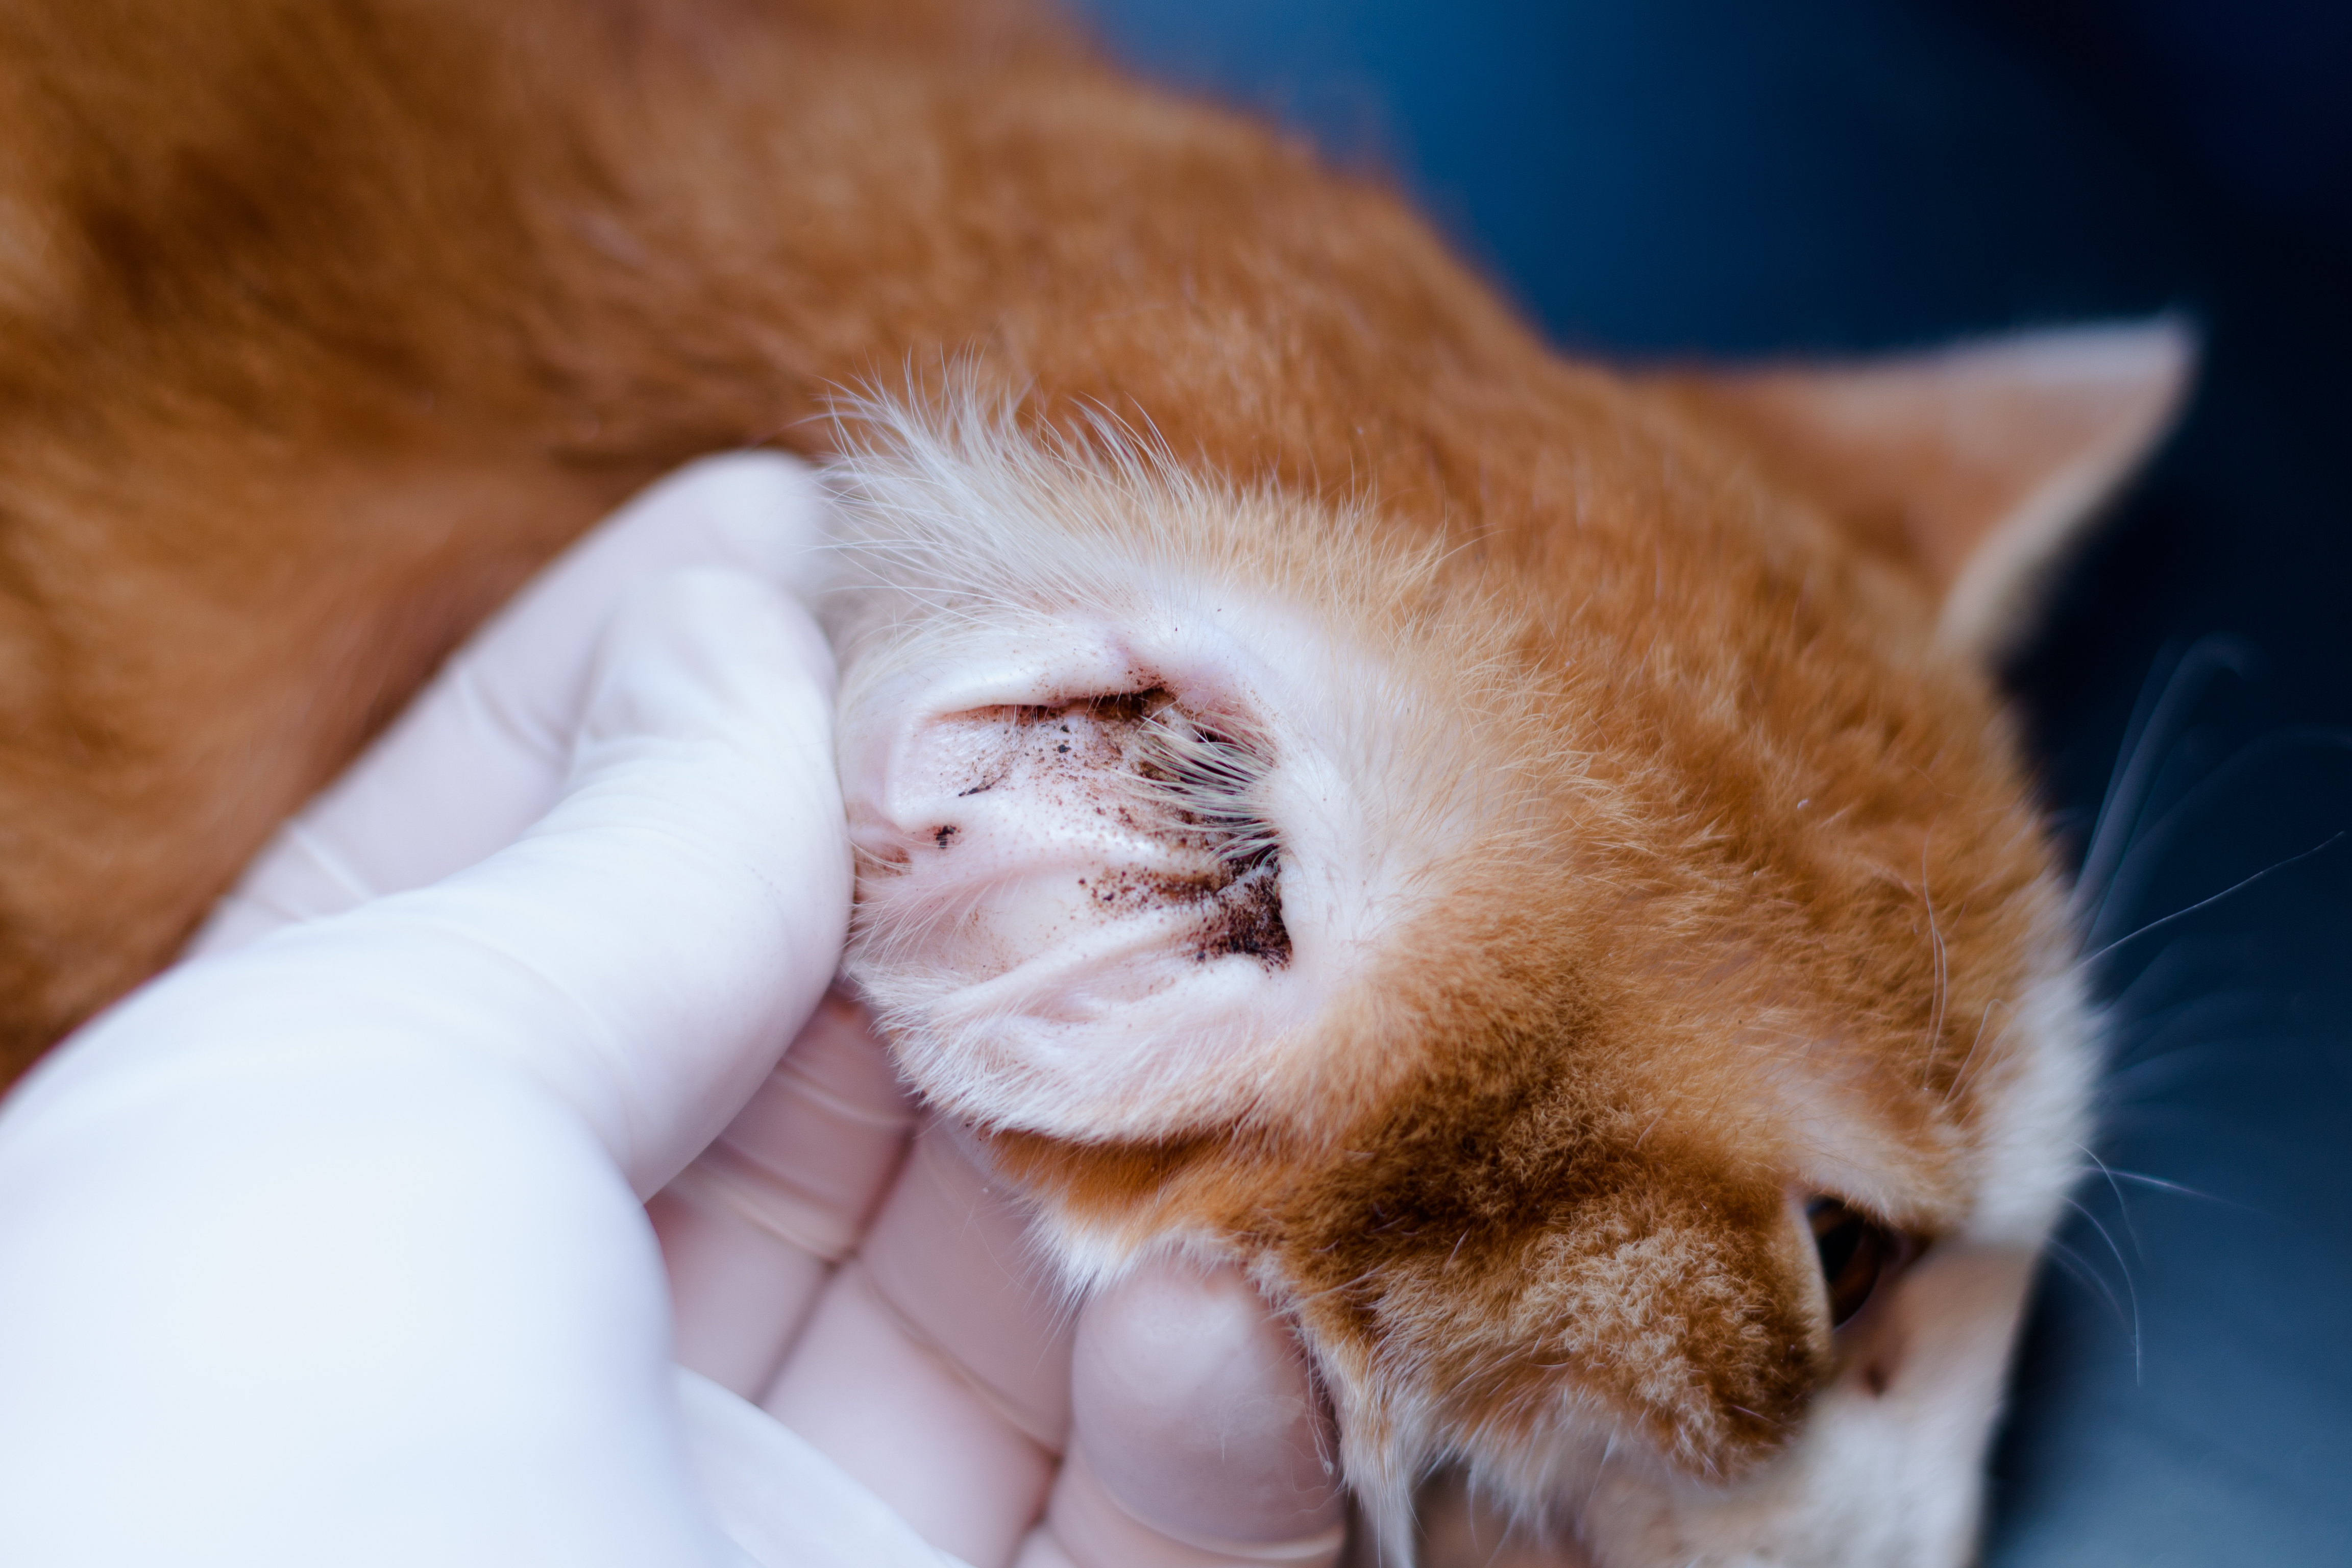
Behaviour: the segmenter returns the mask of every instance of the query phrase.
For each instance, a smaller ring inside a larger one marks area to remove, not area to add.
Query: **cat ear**
[[[1989,663],[2011,651],[2032,620],[2054,569],[2173,426],[2193,375],[2198,346],[2193,330],[2176,318],[2024,333],[1894,358],[1658,377],[1669,395],[1745,441],[1774,478],[1815,499],[1858,546],[1912,573],[1939,602],[1939,640]]]

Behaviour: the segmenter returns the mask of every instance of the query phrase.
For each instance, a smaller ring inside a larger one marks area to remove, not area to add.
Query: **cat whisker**
[[[2286,1034],[2267,1036],[2240,1034],[2226,1040],[2202,1041],[2174,1048],[2116,1074],[2110,1085],[2128,1087],[2129,1094],[2109,1094],[2109,1123],[2117,1123],[2117,1112],[2127,1112],[2141,1120],[2175,1109],[2151,1097],[2189,1081],[2195,1081],[2210,1068],[2214,1078],[2226,1077],[2232,1068],[2240,1068],[2250,1052],[2261,1047],[2264,1065],[2278,1061],[2282,1046],[2333,1055],[2336,1043]]]
[[[2199,1015],[2220,1012],[2225,1016],[2264,1001],[2277,999],[2261,987],[2242,986],[2225,991],[2210,991],[2211,979],[2204,980],[2187,999],[2141,1007],[2147,998],[2138,994],[2144,988],[2152,989],[2150,975],[2168,975],[2172,969],[2187,967],[2189,960],[2197,956],[2195,942],[2186,939],[2165,947],[2124,992],[2107,1005],[2115,1034],[2143,1046],[2162,1039],[2189,1022],[2202,1022]],[[2221,973],[2235,973],[2241,965],[2230,964]]]
[[[2243,990],[2211,999],[2208,1004],[2184,1003],[2165,1010],[2164,1014],[2145,1022],[2134,1019],[2129,1049],[2117,1055],[2114,1062],[2114,1076],[2172,1055],[2182,1044],[2253,1033],[2265,1026],[2266,1016],[2279,1013],[2283,1000],[2251,990]]]
[[[2087,1146],[2079,1143],[2074,1146],[2098,1171],[2106,1183],[2116,1201],[2117,1215],[2128,1239],[2132,1240],[2134,1255],[2144,1258],[2146,1255],[2132,1222],[2127,1205],[2114,1173],[2104,1160]],[[2069,1199],[2070,1203],[2088,1219],[2088,1211],[2078,1202]]]
[[[1948,956],[1946,943],[1937,922],[1929,879],[1929,847],[1933,827],[1922,837],[1920,894],[1927,918],[1933,963],[1933,995],[1927,1041],[1931,1061],[1940,1047],[1949,991]]]
[[[2100,1237],[2108,1247],[2121,1272],[2129,1310],[2130,1333],[2135,1366],[2136,1384],[2144,1376],[2142,1329],[2139,1306],[2130,1264],[2110,1231],[2087,1206],[2070,1197],[2065,1201]]]
[[[1943,1097],[1944,1103],[1948,1106],[1957,1099],[1977,1058],[1978,1052],[1982,1043],[1991,1010],[2000,1004],[1996,1001],[1988,1003],[1978,1029],[1969,1050]]]
[[[2136,1172],[2109,1169],[2106,1173],[2110,1182],[2122,1182],[2254,1215],[2266,1215],[2268,1211],[2178,1183]]]
[[[2201,1041],[2168,1050],[2110,1076],[2105,1087],[2106,1100],[2114,1106],[2127,1106],[2133,1103],[2129,1097],[2113,1092],[2119,1087],[2129,1086],[2137,1092],[2145,1092],[2152,1081],[2158,1087],[2192,1075],[2197,1068],[2231,1060],[2233,1042]]]
[[[2179,714],[2188,710],[2214,673],[2226,669],[2245,678],[2253,655],[2235,639],[2208,636],[2178,655],[2169,647],[2160,653],[2142,688],[2095,822],[2076,883],[2074,900],[2079,925],[2093,926],[2104,910],[2116,867],[2134,838],[2146,795],[2171,746]]]
[[[2081,1254],[2061,1239],[2053,1238],[2047,1245],[2047,1254],[2080,1283],[2089,1287],[2104,1301],[2118,1326],[2126,1331],[2132,1349],[2136,1384],[2144,1381],[2141,1338],[2136,1293],[2132,1296],[2128,1310],[2123,1298],[2119,1298]]]
[[[2160,816],[2126,850],[2115,868],[2098,918],[2094,921],[2086,940],[2096,942],[2107,914],[2117,909],[2133,907],[2130,894],[2145,875],[2134,876],[2137,867],[2161,865],[2161,852],[2175,834],[2196,820],[2200,813],[2256,767],[2272,760],[2277,752],[2308,745],[2352,752],[2352,736],[2332,728],[2301,727],[2273,733],[2240,748]]]
[[[2352,833],[2352,829],[2339,830],[2322,842],[2294,856],[2287,857],[2195,903],[2153,921],[2079,959],[2077,967],[2085,969],[2131,942],[2180,921],[2263,880],[2273,874],[2323,853]]]

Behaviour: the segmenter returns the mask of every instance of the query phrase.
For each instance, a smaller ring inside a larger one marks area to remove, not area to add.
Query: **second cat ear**
[[[2177,318],[2025,333],[1885,359],[1657,376],[1654,385],[1749,447],[1773,478],[1814,499],[1861,548],[1913,573],[1939,602],[1938,637],[1948,645],[1990,663],[2011,650],[2030,626],[2052,572],[2174,425],[2192,378],[2198,352],[2194,332]]]

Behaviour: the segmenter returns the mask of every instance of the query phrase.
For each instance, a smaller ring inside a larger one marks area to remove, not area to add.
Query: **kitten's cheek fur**
[[[1602,1562],[1616,1563],[1905,1564],[1905,1568],[1958,1568],[1972,1557],[1982,1496],[1981,1466],[2001,1396],[2002,1380],[2037,1252],[2032,1246],[1940,1242],[1855,1323],[1836,1374],[1813,1398],[1803,1433],[1774,1464],[1740,1486],[1720,1489],[1645,1476],[1636,1468],[1603,1468],[1579,1494],[1587,1500],[1571,1527]]]
[[[902,1062],[936,1102],[992,1125],[1083,1139],[1160,1137],[1273,1110],[1299,1072],[1312,1025],[1348,982],[1370,938],[1364,891],[1345,870],[1347,824],[1360,817],[1336,770],[1318,765],[1312,745],[1274,716],[1300,697],[1279,689],[1308,678],[1268,669],[1220,625],[1171,625],[1138,636],[1084,619],[1039,618],[1020,631],[898,673],[856,706],[844,735],[844,777],[861,869],[862,942],[854,969],[892,1026]],[[1196,743],[1213,750],[1191,779],[1169,748]]]

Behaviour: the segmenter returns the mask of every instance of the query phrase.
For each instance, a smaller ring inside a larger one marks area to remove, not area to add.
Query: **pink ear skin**
[[[1929,353],[1850,363],[1799,364],[1741,372],[1663,374],[1654,384],[1672,400],[1692,405],[1713,424],[1742,435],[1767,473],[1815,500],[1858,547],[1915,577],[1939,606],[1938,637],[1948,647],[1995,661],[2029,626],[2046,580],[2174,425],[2194,375],[2196,335],[2177,318],[2016,334]]]
[[[859,889],[862,931],[849,971],[894,1028],[897,1058],[935,1106],[982,1123],[1075,1138],[1158,1137],[1239,1114],[1267,1075],[1262,1051],[1278,1048],[1312,1005],[1340,942],[1318,941],[1316,884],[1293,876],[1276,893],[1273,835],[1257,786],[1279,787],[1265,752],[1239,743],[1254,714],[1291,692],[1255,667],[1218,611],[1127,644],[1081,619],[1024,624],[1013,654],[974,648],[964,671],[941,656],[848,701],[841,754],[851,833],[866,864]],[[1317,808],[1292,811],[1283,849],[1311,852],[1340,792],[1323,790]],[[1204,750],[1228,765],[1185,773]],[[1307,761],[1294,756],[1289,773],[1307,776]]]

